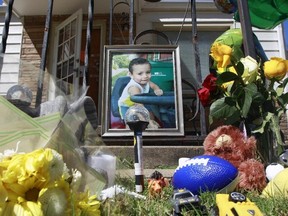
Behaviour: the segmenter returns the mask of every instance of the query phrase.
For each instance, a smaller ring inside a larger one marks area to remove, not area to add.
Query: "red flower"
[[[217,90],[216,79],[217,81],[217,79],[211,72],[204,80],[202,84],[202,86],[208,89],[209,89],[210,92],[213,92]]]
[[[210,99],[210,90],[208,88],[204,87],[199,89],[198,88],[197,94],[198,92],[199,99],[204,107],[210,105],[211,100]]]

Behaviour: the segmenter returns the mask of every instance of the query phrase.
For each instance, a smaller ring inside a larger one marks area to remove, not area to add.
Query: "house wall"
[[[35,104],[36,95],[37,89],[37,85],[41,58],[41,54],[44,32],[45,16],[39,16],[37,17],[24,17],[23,22],[24,27],[23,32],[22,44],[21,55],[21,60],[22,64],[20,69],[19,84],[26,85],[29,87],[33,94],[33,100],[32,104]],[[48,73],[45,72],[43,91],[43,100],[45,100],[47,96],[45,93],[47,89]]]
[[[181,64],[181,74],[182,78],[191,83],[197,83],[193,55],[192,36],[191,19],[189,12],[186,16],[186,26],[182,27],[181,26],[184,14],[177,13],[172,15],[168,12],[163,12],[155,13],[155,9],[152,11],[144,11],[137,16],[137,33],[141,32],[148,29],[155,29],[166,32],[170,39],[176,39],[178,32],[182,31],[181,34],[182,41],[178,44],[180,48]],[[209,54],[210,44],[205,44],[203,37],[209,35],[216,34],[230,28],[241,28],[241,24],[235,22],[232,15],[220,13],[217,8],[210,8],[209,13],[204,9],[197,11],[198,46],[200,50],[200,56],[202,80],[204,79],[209,72]],[[268,58],[275,56],[285,58],[284,41],[283,39],[282,26],[280,25],[271,30],[265,30],[254,28],[252,29],[260,42]],[[184,112],[184,120],[192,116],[189,110],[192,103],[189,99],[183,100]],[[286,142],[288,143],[288,131],[286,115],[283,115],[281,121],[281,127],[285,135]],[[193,90],[187,85],[183,84],[183,95],[193,95]],[[155,43],[156,40],[154,35],[147,35],[141,39],[146,42]],[[185,131],[189,130],[193,122],[187,121],[184,122],[185,127]],[[193,123],[198,125],[200,118],[196,118]],[[172,18],[177,18],[181,21],[172,21]],[[214,128],[213,124],[209,128],[208,132]],[[184,111],[186,107],[189,111]],[[171,27],[167,28],[169,23]],[[190,35],[190,39],[186,38]],[[143,41],[139,40],[139,44]],[[170,19],[170,21],[164,21]]]
[[[19,70],[20,60],[19,62],[20,56],[21,45],[22,33],[23,27],[20,19],[13,15],[11,18],[9,29],[9,33],[7,39],[7,44],[5,54],[1,54],[0,59],[0,68],[1,72],[0,81],[0,95],[5,96],[8,89],[14,85],[18,84]],[[2,39],[3,29],[5,25],[5,20],[6,6],[0,6],[0,36]]]
[[[24,17],[24,27],[22,43],[23,45],[21,52],[21,58],[23,66],[21,69],[19,79],[19,83],[22,84],[28,83],[32,90],[34,97],[36,94],[39,69],[44,29],[46,16],[32,16],[30,17]],[[285,58],[285,54],[283,38],[281,32],[282,30],[281,25],[272,30],[267,30],[253,29],[253,30],[263,47],[268,57],[277,56]],[[168,17],[169,13],[160,13],[153,16],[148,12],[136,16],[136,34],[142,31],[153,28],[158,23],[160,18]],[[113,21],[112,44],[128,44],[129,31],[120,31],[121,25],[120,21],[121,19],[121,14],[115,14]],[[106,39],[105,44],[109,44],[109,14],[94,17],[96,21],[97,19],[106,20],[107,25],[106,28]],[[45,78],[43,94],[43,101],[47,101],[47,93],[49,73],[45,73]],[[52,26],[55,26],[66,18],[68,16],[54,16]],[[219,19],[224,19],[231,20],[231,16],[223,15],[221,18],[221,14],[214,12],[216,13],[209,13],[209,16],[215,16]],[[153,41],[152,35],[144,37],[145,42]],[[186,79],[191,79],[192,74],[183,74],[182,77]],[[240,27],[240,23],[236,24],[232,22],[229,26],[234,27]],[[199,13],[199,19],[203,19],[207,13]],[[53,52],[49,45],[49,53]],[[48,69],[46,70],[49,72],[49,64],[47,64]],[[87,16],[84,16],[84,20],[87,20]]]
[[[7,60],[2,69],[2,73],[0,81],[0,94],[5,95],[8,89],[15,84],[22,84],[27,86],[33,91],[33,101],[35,101],[36,95],[38,78],[40,61],[41,61],[41,54],[46,16],[26,16],[21,20],[14,16],[13,17],[10,26],[7,49],[5,60]],[[272,30],[262,30],[253,28],[253,30],[263,47],[268,57],[276,56],[285,58],[285,52],[281,25]],[[169,13],[142,12],[136,16],[135,28],[136,34],[147,29],[153,29],[159,21],[160,18],[172,17],[183,17],[183,14],[177,13],[173,14]],[[112,44],[128,44],[129,31],[120,31],[121,25],[121,14],[115,14],[113,19]],[[198,15],[198,19],[206,19],[213,18],[231,20],[231,15],[223,14],[216,12],[209,12],[201,11]],[[48,99],[49,72],[50,72],[49,64],[47,64],[48,68],[45,74],[43,94],[43,102]],[[109,14],[104,14],[102,15],[95,15],[94,19],[106,20],[106,36],[107,36],[105,44],[109,44]],[[66,16],[54,16],[53,19],[52,28],[62,21],[68,17]],[[0,31],[1,35],[4,24],[5,11],[2,10],[0,16]],[[288,138],[288,130],[286,118],[285,117],[281,124],[281,125],[286,135],[286,141]],[[231,23],[231,27],[240,27],[239,23]],[[48,57],[53,53],[50,45]],[[149,41],[153,41],[152,37],[147,36]],[[87,16],[84,15],[84,20],[87,20]]]

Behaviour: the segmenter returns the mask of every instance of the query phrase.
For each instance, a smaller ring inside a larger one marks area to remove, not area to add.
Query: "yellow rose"
[[[264,72],[265,76],[267,79],[271,79],[275,78],[277,80],[282,80],[285,76],[287,72],[288,68],[288,61],[281,58],[276,57],[272,57],[270,60],[265,62],[264,65]]]
[[[217,62],[217,68],[219,69],[227,67],[231,62],[231,60],[230,62],[232,52],[232,48],[226,45],[218,43],[214,43],[211,48],[211,54],[210,54],[213,59]]]
[[[237,74],[237,73],[234,67],[232,66],[229,67],[224,70],[224,69],[217,70],[217,73],[220,74],[224,73],[225,72],[230,72],[236,74]],[[228,87],[232,86],[234,82],[235,81],[228,81],[230,82],[226,82],[221,85],[221,88],[225,91],[227,91]]]

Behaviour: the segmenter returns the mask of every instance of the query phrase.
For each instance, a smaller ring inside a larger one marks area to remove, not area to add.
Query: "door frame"
[[[52,40],[53,48],[50,52],[50,56],[52,56],[50,65],[52,69],[50,73],[49,87],[48,94],[48,99],[51,100],[55,99],[56,95],[56,87],[55,80],[57,68],[57,64],[58,44],[58,38],[59,32],[58,30],[60,29],[76,18],[77,24],[77,37],[75,49],[75,58],[74,68],[79,71],[76,71],[77,75],[79,76],[80,71],[80,66],[79,62],[80,62],[81,41],[81,36],[83,17],[82,9],[80,9],[66,19],[57,24],[52,31],[54,34],[54,36]],[[72,95],[77,96],[78,92],[77,91]],[[74,89],[78,89],[79,85],[77,85]],[[78,76],[78,81],[77,80],[75,81],[79,83],[79,78]]]

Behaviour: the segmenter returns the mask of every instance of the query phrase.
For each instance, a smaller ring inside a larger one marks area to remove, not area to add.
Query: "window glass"
[[[192,42],[192,32],[185,31],[181,33],[178,43],[180,51],[181,67],[181,73],[182,79],[186,79],[188,81],[193,82],[193,79],[196,79],[195,64],[194,48]],[[200,31],[197,33],[198,39],[198,46],[200,58],[202,81],[209,73],[209,59],[210,47],[217,37],[219,37],[224,31]],[[167,32],[164,32],[169,38],[174,44],[179,32],[173,31]],[[157,40],[158,44],[168,44],[165,40],[160,37]]]

